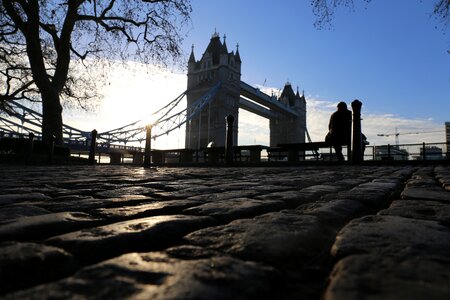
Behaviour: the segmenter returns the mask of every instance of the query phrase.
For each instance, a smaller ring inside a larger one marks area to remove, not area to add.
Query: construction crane
[[[413,132],[407,132],[401,133],[397,132],[397,128],[396,128],[394,133],[378,134],[376,135],[379,136],[385,136],[383,137],[395,136],[395,143],[398,147],[399,143],[399,135],[403,135],[418,134],[429,133],[433,133],[442,132],[442,130],[431,131]]]

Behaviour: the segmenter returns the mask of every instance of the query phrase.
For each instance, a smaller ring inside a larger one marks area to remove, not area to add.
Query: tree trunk
[[[42,128],[42,137],[45,142],[49,141],[53,136],[55,139],[55,145],[63,145],[63,141],[62,126],[63,125],[62,118],[62,107],[60,101],[59,94],[56,92],[52,92],[46,93],[42,92],[42,107],[43,111]]]

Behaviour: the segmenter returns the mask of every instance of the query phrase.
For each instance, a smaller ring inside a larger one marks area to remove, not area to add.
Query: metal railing
[[[367,146],[364,153],[364,161],[427,161],[450,160],[450,155],[448,145],[443,143],[425,143],[394,145],[385,145]],[[181,164],[185,163],[192,164],[223,163],[225,158],[223,146],[214,148],[190,149],[152,150],[152,162],[159,165],[170,164]],[[254,151],[260,151],[257,159],[251,159],[255,157],[245,146],[236,146],[234,152],[234,162],[239,164],[254,163],[266,164],[271,163],[280,163],[289,162],[288,152],[271,153],[268,151],[269,147],[260,146],[260,150],[251,149]],[[331,146],[326,148],[321,148],[318,153],[309,150],[297,152],[299,157],[298,162],[307,161],[311,162],[316,161],[337,161],[336,153]],[[123,153],[123,162],[131,162],[132,157],[132,153]],[[344,145],[343,152],[346,161],[348,161],[348,150]],[[108,163],[110,159],[102,159],[102,163]]]
[[[410,161],[441,160],[446,160],[450,159],[450,156],[448,144],[444,142],[436,143],[415,143],[417,144],[381,145],[367,146],[364,155],[364,160],[380,160],[403,161]]]

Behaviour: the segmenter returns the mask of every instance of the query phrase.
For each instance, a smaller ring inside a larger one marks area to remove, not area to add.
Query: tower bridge
[[[200,60],[195,60],[194,48],[192,48],[188,64],[188,87],[190,91],[187,95],[187,107],[191,105],[192,101],[207,90],[216,82],[220,81],[223,85],[215,96],[215,100],[209,103],[207,108],[200,113],[198,118],[190,120],[186,125],[186,140],[185,144],[187,148],[202,148],[212,143],[217,146],[224,146],[225,140],[225,117],[230,114],[234,116],[235,122],[239,123],[239,108],[246,110],[268,119],[270,124],[270,147],[282,143],[301,143],[305,141],[306,123],[306,103],[304,95],[300,96],[297,90],[295,94],[290,83],[286,84],[279,98],[264,93],[241,80],[241,67],[242,63],[238,48],[234,51],[228,52],[225,35],[222,42],[218,34],[214,32],[209,43]],[[234,144],[237,145],[238,133],[238,126],[234,126]]]
[[[187,90],[174,100],[159,110],[151,114],[154,120],[152,134],[153,139],[167,134],[185,124],[186,128],[185,148],[199,149],[212,144],[216,146],[224,146],[226,127],[225,117],[232,114],[235,118],[234,135],[234,145],[237,145],[239,126],[239,108],[243,109],[268,119],[270,126],[270,146],[286,143],[303,143],[307,134],[306,123],[306,103],[304,95],[300,96],[298,91],[294,92],[290,83],[285,85],[280,97],[270,96],[242,81],[241,80],[241,61],[238,46],[235,51],[228,52],[225,36],[222,43],[218,34],[214,33],[200,60],[196,60],[193,47],[188,63],[187,84]],[[42,125],[42,114],[31,109],[17,102],[9,103],[17,112],[7,117],[0,115],[0,136],[15,136],[27,134],[32,134],[39,139]],[[146,124],[139,120],[129,124],[97,134],[97,141],[102,150],[116,144],[127,144],[146,141]],[[70,147],[84,141],[87,146],[90,138],[90,131],[82,130],[63,124],[63,133],[66,144]],[[187,100],[186,108],[178,112],[173,112],[185,95]]]

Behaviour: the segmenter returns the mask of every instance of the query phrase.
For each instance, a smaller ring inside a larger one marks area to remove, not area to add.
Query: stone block
[[[194,232],[186,236],[185,240],[192,244],[219,251],[244,259],[266,262],[277,264],[291,264],[313,257],[318,257],[328,251],[334,237],[334,233],[322,226],[319,219],[315,216],[303,215],[293,211],[282,211],[265,214],[251,219],[243,219],[237,220],[225,225],[207,228]]]
[[[257,215],[284,208],[285,204],[282,200],[258,200],[246,198],[235,198],[226,200],[210,202],[197,206],[185,209],[183,213],[187,214],[211,216],[222,221],[228,221],[240,218],[244,218],[253,217]]]
[[[381,256],[386,255],[411,256],[424,255],[442,255],[447,256],[450,251],[450,229],[434,221],[412,219],[394,216],[366,216],[352,221],[339,232],[332,248],[332,255],[339,258],[351,255],[363,253],[368,253]]]
[[[0,240],[33,240],[46,238],[68,232],[77,230],[89,226],[93,226],[102,221],[85,213],[79,212],[62,212],[60,213],[54,213],[35,216],[22,217],[0,223]]]
[[[69,233],[51,238],[46,241],[48,244],[55,245],[64,249],[71,253],[76,257],[84,261],[97,261],[100,259],[105,259],[125,253],[135,251],[145,251],[164,248],[171,244],[176,242],[185,235],[191,232],[210,225],[213,223],[213,219],[209,217],[174,215],[143,218],[125,221],[115,223],[98,227],[93,227]]]
[[[0,218],[1,222],[5,222],[5,221],[14,219],[22,217],[42,215],[51,213],[51,212],[43,208],[34,205],[28,204],[14,204],[12,205],[7,205],[0,208]]]
[[[401,199],[406,199],[427,200],[438,201],[450,204],[450,193],[446,190],[437,186],[431,186],[418,187],[414,186],[412,187],[406,187],[401,194]]]
[[[329,284],[324,295],[324,300],[348,300],[371,299],[375,300],[398,299],[420,299],[427,300],[431,299],[442,300],[450,299],[450,259],[447,257],[410,257],[366,255],[351,255],[339,261],[335,266],[332,272],[329,280]]]
[[[108,220],[122,220],[134,218],[141,218],[158,215],[163,215],[179,213],[184,209],[195,206],[202,203],[198,201],[186,200],[179,199],[177,200],[157,201],[153,201],[149,203],[142,204],[133,206],[124,206],[108,208],[99,208],[91,211],[92,214]]]
[[[434,201],[412,200],[397,200],[392,202],[388,209],[383,210],[378,213],[380,215],[384,215],[399,216],[409,218],[426,220],[430,220],[440,222],[445,225],[450,227],[450,205],[443,203]]]
[[[45,284],[26,290],[6,295],[3,299],[19,299],[36,298],[59,299],[73,298],[80,299],[174,299],[221,299],[258,299],[277,298],[276,289],[280,276],[278,272],[272,268],[258,263],[244,261],[224,255],[202,258],[179,259],[162,252],[151,252],[149,253],[130,253],[83,269],[72,276],[56,282]]]
[[[328,195],[322,198],[325,200],[342,199],[349,199],[358,201],[362,203],[365,207],[370,208],[381,208],[387,206],[390,200],[398,191],[400,187],[400,183],[395,181],[388,180],[384,181],[373,181],[361,184],[349,190],[341,192],[336,195]]]
[[[48,196],[41,193],[24,193],[22,194],[6,194],[0,195],[0,206],[3,205],[14,204],[22,202],[32,202],[45,201],[50,199],[52,198]]]
[[[297,209],[298,210],[305,214],[317,216],[321,220],[324,225],[342,225],[348,222],[362,211],[364,207],[362,203],[358,201],[354,200],[346,199],[338,199],[325,202],[321,201],[299,206]]]
[[[31,243],[5,242],[0,244],[0,294],[10,291],[28,287],[48,281],[54,280],[69,275],[75,271],[77,264],[71,255],[63,250],[58,248],[41,244]]]

